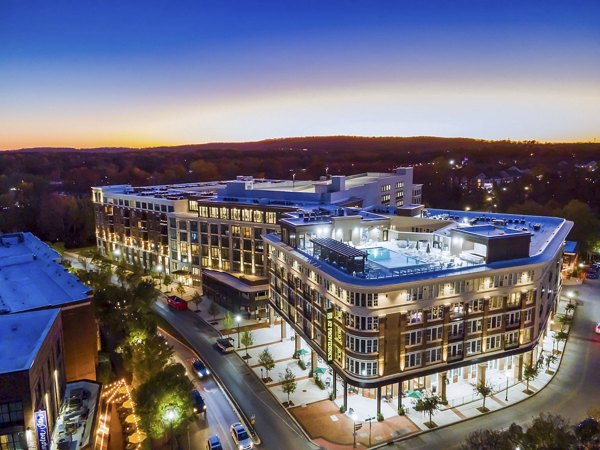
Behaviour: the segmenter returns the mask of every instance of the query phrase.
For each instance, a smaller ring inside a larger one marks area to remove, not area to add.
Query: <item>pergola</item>
[[[368,253],[331,238],[315,238],[310,241],[313,243],[313,256],[319,259],[330,263],[340,269],[348,273],[364,273],[366,260]]]

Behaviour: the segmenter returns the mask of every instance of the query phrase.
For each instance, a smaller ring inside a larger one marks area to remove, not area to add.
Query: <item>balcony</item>
[[[457,353],[453,355],[448,355],[447,361],[450,362],[455,362],[463,359],[463,355],[462,351]]]

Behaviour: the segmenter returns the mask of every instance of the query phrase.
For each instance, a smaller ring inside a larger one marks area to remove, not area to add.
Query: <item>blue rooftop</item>
[[[48,333],[60,314],[60,309],[49,309],[16,314],[4,315],[0,315],[0,373],[6,373],[25,370],[30,368]]]
[[[55,306],[61,306],[87,299],[90,289],[71,274],[58,262],[60,255],[46,244],[30,233],[0,234],[0,314],[28,311]]]
[[[574,241],[565,241],[564,252],[567,253],[571,253],[573,254],[577,252],[578,248],[578,242]]]

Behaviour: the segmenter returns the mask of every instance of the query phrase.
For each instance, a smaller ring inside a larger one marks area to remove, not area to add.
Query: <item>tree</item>
[[[180,280],[177,284],[176,288],[176,292],[181,296],[183,296],[185,293],[185,289],[184,285]]]
[[[575,437],[569,424],[565,419],[557,415],[541,413],[538,417],[535,418],[525,433],[521,438],[521,447],[527,449],[564,449],[573,448]]]
[[[280,381],[282,388],[283,392],[287,394],[287,403],[290,407],[290,395],[296,390],[297,386],[296,379],[294,373],[287,367],[284,374],[279,374]]]
[[[166,419],[167,410],[172,409],[175,413],[172,425],[174,430],[179,430],[193,418],[192,404],[190,400],[190,395],[193,385],[186,375],[185,368],[179,364],[170,364],[138,387],[133,395],[136,406],[136,413],[140,418],[139,426],[153,439],[161,438],[169,429],[171,425]]]
[[[167,289],[172,283],[173,281],[173,279],[170,274],[165,273],[163,277],[163,283]]]
[[[554,340],[556,343],[556,353],[559,353],[558,346],[559,343],[563,341],[566,341],[568,337],[568,334],[562,330],[558,332],[555,332],[553,336]]]
[[[557,361],[558,359],[558,357],[552,353],[545,356],[546,370],[547,371],[551,370],[550,369],[550,365]]]
[[[164,368],[168,363],[173,354],[173,349],[156,332],[156,326],[149,326],[150,330],[142,328],[138,328],[129,331],[128,337],[122,345],[116,350],[123,354],[126,362],[132,370],[136,383],[143,383],[154,376]]]
[[[259,364],[266,370],[266,377],[268,380],[269,376],[269,371],[273,369],[275,365],[272,355],[267,346],[260,354],[258,360]]]
[[[224,329],[228,330],[228,334],[231,334],[231,330],[233,329],[234,323],[234,318],[232,314],[228,311],[225,315],[223,321],[223,323]]]
[[[191,300],[194,304],[197,310],[199,309],[199,305],[202,303],[203,299],[199,292],[195,291],[191,299]]]
[[[560,331],[563,332],[566,326],[571,326],[574,318],[567,315],[562,315],[557,318],[557,320],[560,324]]]
[[[425,412],[429,414],[429,420],[426,424],[430,429],[436,426],[432,421],[432,417],[440,408],[441,402],[438,396],[435,395],[424,397],[418,400],[414,410]]]
[[[518,445],[523,434],[523,431],[521,427],[513,423],[507,430],[500,431],[498,430],[479,430],[470,434],[462,445],[460,450],[514,450]]]
[[[212,301],[209,307],[208,312],[213,318],[213,320],[215,320],[217,315],[219,312],[220,311],[219,306],[215,303],[217,302]]]
[[[253,340],[253,334],[251,330],[245,329],[247,330],[244,330],[241,336],[240,343],[245,347],[246,359],[250,358],[249,357],[248,352],[248,347],[253,345],[254,341]]]
[[[526,384],[526,389],[525,393],[530,394],[532,393],[529,388],[529,383],[535,379],[538,375],[539,369],[537,365],[535,364],[526,364],[524,368],[523,375],[524,380],[525,378]]]
[[[127,275],[128,271],[124,264],[119,264],[115,270],[115,274],[119,283],[123,288],[127,279]]]
[[[493,391],[493,390],[492,386],[486,383],[483,379],[474,389],[477,394],[481,396],[483,400],[483,404],[481,410],[481,412],[487,412],[488,410],[485,406],[486,398],[491,395],[492,395]]]

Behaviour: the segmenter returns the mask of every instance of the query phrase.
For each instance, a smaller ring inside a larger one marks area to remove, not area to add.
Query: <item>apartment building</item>
[[[263,316],[267,314],[268,298],[267,255],[262,236],[279,231],[279,223],[284,214],[295,211],[303,211],[306,215],[315,217],[321,209],[333,209],[341,207],[364,207],[374,205],[386,205],[411,212],[410,205],[421,202],[421,185],[414,185],[412,168],[400,168],[391,173],[366,173],[347,176],[332,176],[313,181],[259,179],[245,176],[226,181],[143,187],[124,185],[91,188],[95,208],[97,245],[102,254],[117,259],[122,258],[132,264],[139,264],[149,271],[169,273],[185,284],[194,286],[229,308],[247,311],[252,315]]]
[[[408,390],[426,389],[446,398],[454,383],[486,381],[486,372],[500,371],[516,383],[521,379],[525,364],[538,361],[538,345],[545,334],[561,289],[561,265],[564,241],[573,224],[561,218],[523,216],[459,211],[423,210],[416,216],[401,216],[400,211],[382,206],[360,209],[342,208],[324,213],[312,221],[300,212],[287,214],[281,221],[281,233],[263,236],[269,256],[270,301],[274,309],[313,350],[313,368],[319,356],[334,371],[333,388],[336,396],[341,389],[345,407],[349,392],[377,399],[377,413],[381,412],[381,400],[397,397]]]

